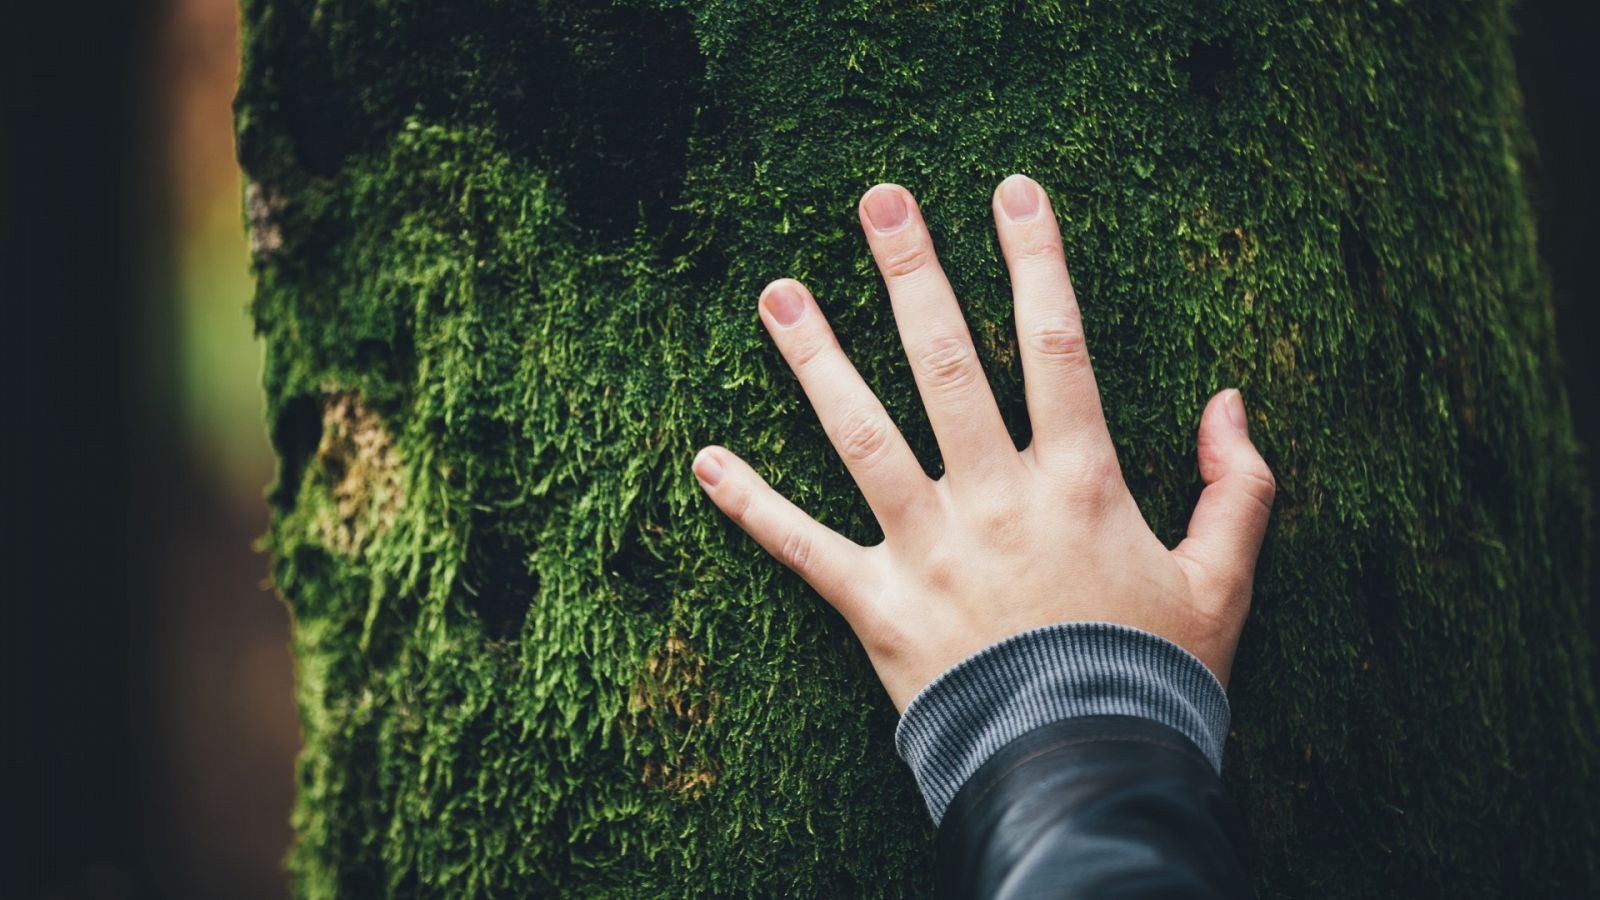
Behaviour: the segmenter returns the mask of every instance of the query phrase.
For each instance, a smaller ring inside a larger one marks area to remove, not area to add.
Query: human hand
[[[721,510],[837,608],[854,630],[897,709],[902,712],[923,686],[962,659],[1017,632],[1064,621],[1107,621],[1150,631],[1194,653],[1225,686],[1251,598],[1254,567],[1274,496],[1274,477],[1249,438],[1242,400],[1235,389],[1212,396],[1200,419],[1197,456],[1205,488],[1191,517],[1186,538],[1170,552],[1147,526],[1123,479],[1104,418],[1054,213],[1042,187],[1015,174],[996,189],[992,208],[1012,283],[1032,442],[1019,454],[1009,436],[914,198],[900,185],[878,185],[864,195],[857,210],[891,300],[897,325],[944,462],[945,473],[930,481],[885,409],[848,360],[806,287],[790,278],[774,281],[760,295],[759,313],[881,526],[884,541],[867,548],[824,526],[779,494],[744,461],[720,445],[703,448],[692,465],[702,486]]]

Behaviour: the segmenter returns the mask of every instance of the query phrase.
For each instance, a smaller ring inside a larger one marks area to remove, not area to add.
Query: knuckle
[[[1277,488],[1275,478],[1264,462],[1258,462],[1256,465],[1239,473],[1245,492],[1253,499],[1270,510],[1275,498]]]
[[[778,556],[780,561],[794,571],[802,573],[807,571],[815,546],[811,536],[800,530],[793,530],[786,535],[780,544]]]
[[[948,594],[954,592],[959,582],[960,575],[964,568],[964,561],[953,553],[935,551],[923,563],[923,577],[935,594]]]
[[[875,658],[887,660],[897,660],[907,658],[916,650],[916,644],[911,635],[894,617],[886,615],[870,615],[854,627],[868,653]]]
[[[834,342],[831,336],[813,335],[799,338],[792,345],[787,355],[795,368],[803,368],[808,366],[832,348]]]
[[[920,364],[926,379],[931,386],[947,390],[958,390],[969,385],[975,380],[976,372],[975,350],[968,340],[952,335],[944,335],[929,342],[920,357]]]
[[[857,409],[848,415],[839,429],[839,448],[846,461],[852,463],[870,462],[878,456],[888,444],[888,430],[882,419],[873,413]]]
[[[1080,324],[1066,318],[1060,318],[1041,323],[1032,328],[1026,338],[1026,346],[1041,358],[1065,364],[1079,363],[1087,360],[1087,347],[1084,332]]]
[[[755,493],[747,487],[741,487],[730,500],[728,506],[728,514],[731,519],[742,526],[746,524],[755,500]]]
[[[996,502],[988,504],[977,513],[976,523],[983,540],[990,548],[1003,550],[1020,546],[1025,543],[1023,507],[1017,502],[1005,503]]]
[[[1121,490],[1124,486],[1122,471],[1114,453],[1109,448],[1105,451],[1086,454],[1086,459],[1082,470],[1091,483],[1105,490]]]
[[[1105,453],[1087,453],[1080,456],[1062,475],[1062,489],[1068,502],[1082,509],[1097,511],[1106,509],[1119,494],[1125,490],[1122,473],[1114,455]]]
[[[926,240],[916,239],[905,245],[894,248],[885,254],[880,269],[885,278],[898,279],[905,278],[926,269],[934,259],[932,247]]]
[[[1016,255],[1020,260],[1053,262],[1059,260],[1064,261],[1064,247],[1061,237],[1055,229],[1041,227],[1028,229],[1016,244]]]

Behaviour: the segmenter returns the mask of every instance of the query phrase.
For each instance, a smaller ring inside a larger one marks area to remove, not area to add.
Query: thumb
[[[1202,415],[1198,434],[1198,462],[1205,486],[1192,515],[1186,537],[1172,552],[1201,570],[1204,579],[1222,588],[1226,598],[1248,595],[1275,492],[1275,477],[1249,438],[1243,402],[1238,390],[1228,389],[1212,397]]]

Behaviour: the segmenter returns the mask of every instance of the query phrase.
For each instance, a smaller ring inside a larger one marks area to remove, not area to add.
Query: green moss
[[[878,539],[872,517],[755,314],[759,287],[782,274],[804,278],[931,473],[939,459],[854,213],[857,196],[879,179],[903,182],[921,198],[1019,447],[1029,439],[1008,294],[988,215],[989,192],[1010,171],[1033,174],[1056,200],[1114,437],[1130,484],[1158,535],[1176,541],[1199,489],[1193,429],[1211,391],[1240,385],[1281,491],[1233,681],[1234,724],[1224,774],[1251,824],[1264,896],[1554,893],[1596,882],[1600,841],[1593,652],[1583,630],[1586,499],[1554,352],[1549,287],[1538,260],[1520,163],[1531,154],[1508,50],[1509,4],[1003,3],[567,3],[246,0],[238,126],[258,239],[256,319],[268,345],[265,384],[280,467],[270,538],[276,584],[292,606],[304,740],[292,868],[301,895],[919,894],[926,891],[931,829],[892,740],[896,716],[844,621],[705,501],[687,467],[698,446],[726,443],[822,521],[865,543]]]

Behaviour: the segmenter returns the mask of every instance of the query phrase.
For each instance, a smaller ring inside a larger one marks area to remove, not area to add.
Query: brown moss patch
[[[1194,211],[1192,220],[1180,223],[1180,234],[1184,239],[1182,249],[1185,265],[1193,271],[1206,271],[1232,268],[1251,263],[1259,252],[1259,243],[1253,233],[1241,227],[1231,227],[1220,224],[1211,209],[1201,208]]]
[[[316,518],[315,527],[320,543],[347,556],[357,556],[372,538],[390,529],[404,498],[399,456],[384,422],[352,394],[330,394],[324,407],[322,435],[314,457],[331,501]]]
[[[248,223],[248,235],[251,254],[257,262],[266,262],[283,247],[283,237],[279,221],[285,202],[281,194],[267,189],[253,181],[245,186],[245,205]]]
[[[1011,318],[1000,321],[986,320],[977,323],[979,338],[998,366],[1010,367],[1017,357],[1017,340],[1015,326]]]
[[[705,660],[677,635],[668,638],[664,646],[648,655],[640,677],[631,688],[628,706],[635,745],[643,752],[642,783],[691,799],[697,798],[717,782],[718,772],[699,741],[703,727],[714,723],[720,696],[707,685]]]

